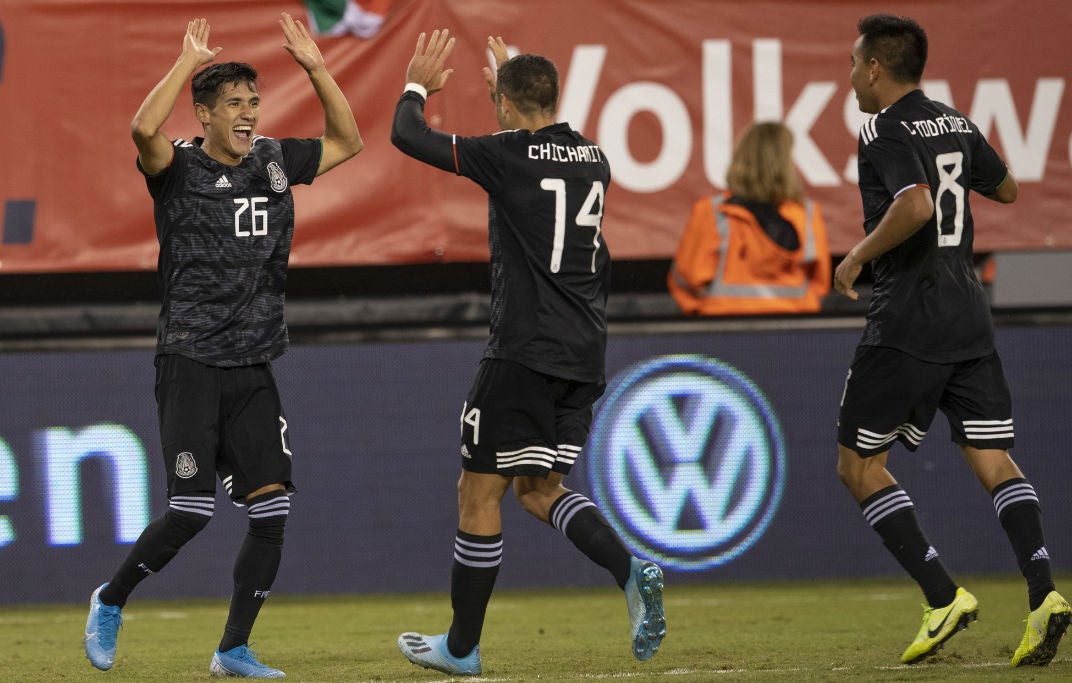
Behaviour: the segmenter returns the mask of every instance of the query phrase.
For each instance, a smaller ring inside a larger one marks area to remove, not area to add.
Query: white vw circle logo
[[[642,363],[619,375],[607,393],[594,420],[586,458],[591,487],[597,503],[633,551],[679,569],[698,570],[721,565],[740,555],[765,532],[780,502],[786,471],[785,449],[780,427],[764,396],[746,376],[722,362],[701,356],[666,356]]]

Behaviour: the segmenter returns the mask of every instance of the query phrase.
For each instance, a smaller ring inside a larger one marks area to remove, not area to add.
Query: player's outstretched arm
[[[294,19],[284,11],[279,22],[287,42],[283,46],[307,73],[324,110],[325,124],[322,140],[323,152],[317,174],[319,176],[357,154],[363,149],[363,142],[353,113],[345,96],[327,69],[324,58],[303,23]]]
[[[420,33],[415,53],[406,69],[406,89],[396,107],[391,134],[391,142],[405,154],[441,169],[458,173],[453,137],[442,132],[433,130],[428,125],[424,115],[424,107],[427,97],[445,85],[454,69],[445,69],[445,63],[454,46],[455,38],[450,38],[447,30],[435,30],[425,46],[426,33]]]
[[[139,153],[139,161],[143,170],[150,175],[158,174],[172,161],[173,149],[170,141],[160,130],[170,115],[185,84],[199,67],[213,61],[222,48],[208,48],[210,28],[207,19],[199,18],[189,21],[183,41],[182,52],[174,65],[164,77],[150,92],[139,108],[131,124],[131,134]]]

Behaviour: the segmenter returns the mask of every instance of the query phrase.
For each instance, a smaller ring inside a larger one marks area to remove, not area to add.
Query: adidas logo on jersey
[[[1034,553],[1030,559],[1030,561],[1045,560],[1049,560],[1050,557],[1046,548],[1042,547]]]
[[[215,186],[217,188],[232,188],[232,185],[225,175],[223,175],[216,181]]]

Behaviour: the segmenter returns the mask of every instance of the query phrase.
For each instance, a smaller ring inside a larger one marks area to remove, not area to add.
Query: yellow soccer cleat
[[[903,653],[902,662],[908,664],[916,663],[936,653],[948,639],[957,632],[966,628],[970,622],[976,620],[978,615],[978,603],[975,597],[963,588],[958,587],[953,601],[948,606],[937,608],[925,607],[922,625],[916,638]]]
[[[1034,665],[1045,666],[1054,658],[1061,638],[1072,620],[1072,609],[1067,601],[1055,591],[1051,591],[1042,604],[1028,615],[1026,632],[1011,661],[1012,666]]]

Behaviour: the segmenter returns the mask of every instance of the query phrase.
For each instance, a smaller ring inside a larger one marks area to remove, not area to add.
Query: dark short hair
[[[896,81],[903,83],[916,83],[921,81],[927,58],[928,46],[926,33],[920,25],[912,19],[888,14],[873,14],[860,19],[858,26],[859,35],[863,36],[861,49],[865,57],[877,59]]]
[[[255,93],[258,75],[255,69],[249,64],[240,62],[227,62],[223,63],[212,64],[194,75],[191,84],[192,95],[194,104],[202,104],[210,108],[214,107],[218,96],[224,85],[235,83],[246,83]]]
[[[559,93],[559,79],[557,70],[553,62],[545,57],[533,54],[521,54],[511,58],[499,66],[497,74],[497,92],[510,98],[523,114],[528,115],[541,111],[554,112],[557,108]]]

